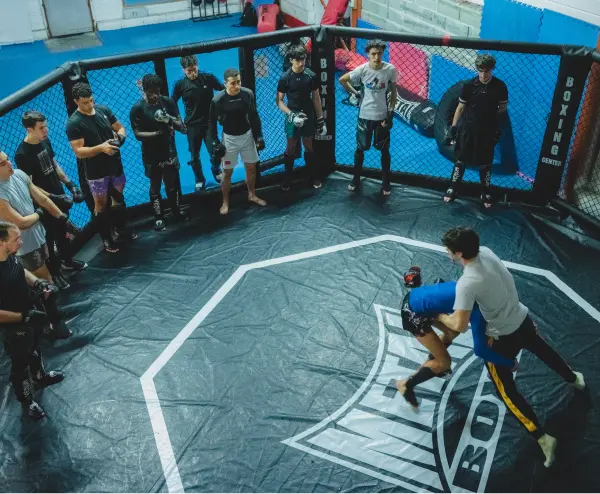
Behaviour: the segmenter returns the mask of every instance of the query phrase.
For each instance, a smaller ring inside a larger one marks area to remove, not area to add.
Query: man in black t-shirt
[[[68,214],[73,202],[79,203],[84,200],[83,194],[80,188],[74,185],[68,176],[58,164],[48,134],[47,118],[41,113],[36,111],[26,111],[22,117],[22,123],[28,134],[17,149],[14,156],[16,165],[27,174],[39,189],[47,193],[53,202],[60,208],[63,213]],[[73,258],[69,238],[45,217],[42,222],[46,231],[46,238],[49,251],[48,267],[55,285],[62,289],[68,288],[70,284],[62,277],[61,267],[68,270],[80,270],[86,268],[87,264]],[[72,194],[72,198],[65,194],[63,183]],[[60,259],[55,252],[56,248],[60,255]]]
[[[326,135],[327,131],[324,120],[319,90],[320,83],[313,71],[305,67],[307,54],[303,45],[294,45],[287,54],[292,66],[281,77],[278,83],[277,94],[277,106],[286,114],[285,129],[287,144],[284,156],[285,176],[281,189],[289,192],[293,176],[294,156],[299,137],[301,138],[305,149],[304,157],[311,181],[314,188],[320,188],[322,184],[315,162],[315,156],[313,150],[313,137],[316,133],[320,135]],[[287,94],[287,105],[283,100]]]
[[[113,253],[120,251],[114,241],[137,238],[135,234],[126,232],[126,206],[123,192],[126,181],[120,155],[120,147],[124,144],[126,137],[126,130],[110,109],[105,106],[95,104],[90,85],[83,83],[76,83],[73,88],[72,92],[77,108],[67,122],[66,131],[75,155],[84,162],[85,174],[94,202],[94,212],[97,228],[103,240],[105,251]],[[113,227],[116,239],[112,237]]]
[[[150,180],[150,200],[153,206],[155,214],[155,230],[160,231],[165,230],[161,200],[161,187],[163,180],[173,216],[177,219],[187,218],[180,209],[180,191],[179,164],[175,143],[174,130],[182,131],[184,127],[179,115],[178,107],[173,100],[160,94],[163,82],[156,74],[146,74],[142,79],[142,86],[145,96],[133,106],[130,112],[130,121],[135,137],[142,142],[142,157],[146,175]]]
[[[207,148],[208,153],[212,156],[212,141],[207,139],[208,127],[208,117],[210,105],[214,95],[214,91],[222,91],[225,86],[212,74],[198,71],[198,62],[195,55],[181,57],[180,62],[186,76],[175,83],[172,93],[172,100],[177,104],[179,99],[183,98],[185,109],[185,122],[191,159],[190,163],[194,172],[197,191],[206,186],[200,158],[200,152],[203,139]],[[212,168],[215,179],[219,174],[219,167]]]
[[[258,151],[265,148],[260,119],[257,111],[254,93],[250,90],[241,86],[241,79],[238,69],[230,68],[224,72],[225,90],[217,94],[212,100],[209,113],[209,135],[213,145],[213,153],[211,160],[213,167],[218,167],[222,162],[223,172],[223,179],[221,185],[223,196],[223,203],[219,212],[224,215],[229,212],[229,197],[233,170],[237,164],[240,154],[245,167],[249,201],[264,207],[267,203],[257,196],[255,188],[258,162],[259,162]],[[223,126],[222,140],[218,140],[217,121]]]
[[[39,344],[45,326],[50,322],[50,331],[45,334],[55,338],[63,339],[73,335],[60,318],[55,301],[57,287],[25,270],[15,255],[21,244],[21,232],[15,224],[0,220],[0,333],[4,341],[4,347],[12,362],[10,379],[16,396],[21,403],[24,411],[35,421],[44,417],[45,413],[41,406],[34,401],[34,390],[29,374],[38,388],[58,383],[65,377],[61,371],[45,371]]]
[[[478,55],[475,64],[479,75],[473,79],[466,81],[462,88],[458,106],[455,112],[451,128],[444,142],[447,146],[454,144],[454,151],[456,161],[452,172],[450,184],[444,197],[444,202],[451,202],[456,198],[459,186],[465,171],[465,164],[480,166],[480,179],[482,188],[481,199],[486,209],[492,206],[492,198],[490,189],[491,183],[491,173],[494,154],[494,149],[500,138],[508,101],[508,91],[504,82],[491,75],[497,63],[492,55]]]

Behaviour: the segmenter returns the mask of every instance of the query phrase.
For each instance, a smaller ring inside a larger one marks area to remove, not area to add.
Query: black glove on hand
[[[65,194],[59,195],[53,194],[49,194],[49,197],[60,210],[64,212],[68,212],[71,208],[73,204],[72,198]]]
[[[122,134],[117,133],[117,137],[119,142],[119,146],[122,146],[124,143],[126,139],[126,136]]]
[[[457,126],[452,126],[449,130],[443,142],[445,146],[449,146],[453,145],[456,141],[458,130]]]
[[[41,207],[40,209],[39,207],[35,209],[34,213],[37,213],[39,215],[40,221],[41,221],[45,214],[45,212]]]
[[[225,146],[220,142],[220,141],[217,140],[213,141],[213,156],[220,159],[219,160],[225,156],[226,150]]]
[[[72,199],[74,203],[80,203],[84,201],[84,198],[82,190],[71,182],[69,182],[65,184],[65,185],[72,195]]]
[[[48,322],[46,313],[35,309],[29,309],[22,313],[22,322],[26,324],[36,326],[40,326]]]
[[[80,230],[75,224],[71,222],[67,215],[63,213],[57,220],[61,225],[64,228],[65,232],[69,233],[73,235],[80,233]]]
[[[38,278],[35,282],[33,286],[34,290],[39,291],[48,291],[52,293],[54,295],[59,293],[59,288],[54,285],[50,283],[46,280],[42,278]]]
[[[265,142],[262,136],[260,136],[255,139],[255,142],[257,150],[257,151],[261,151],[265,149]]]

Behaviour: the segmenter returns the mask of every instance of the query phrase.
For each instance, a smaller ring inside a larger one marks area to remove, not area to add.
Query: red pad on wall
[[[350,0],[329,0],[325,9],[324,8],[324,13],[321,19],[321,25],[336,25],[340,22],[344,15],[348,7]]]
[[[388,46],[390,57],[390,63],[396,67],[400,76],[400,85],[412,93],[419,96],[424,99],[427,99],[429,94],[429,73],[427,59],[427,55],[421,50],[409,44],[394,42],[390,42]]]
[[[258,22],[257,29],[258,33],[272,32],[276,30],[277,17],[279,13],[279,6],[275,4],[263,4],[258,7]]]

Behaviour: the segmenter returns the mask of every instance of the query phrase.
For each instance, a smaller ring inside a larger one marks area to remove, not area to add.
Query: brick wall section
[[[447,34],[455,36],[477,38],[480,34],[480,27],[482,15],[482,6],[465,0],[362,0],[362,19],[383,29],[411,33],[427,35],[440,35]]]

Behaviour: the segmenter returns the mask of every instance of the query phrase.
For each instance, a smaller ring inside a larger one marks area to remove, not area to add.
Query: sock
[[[422,383],[436,377],[436,375],[431,368],[427,367],[421,367],[415,374],[408,378],[406,385],[407,385],[407,388],[413,388]]]

